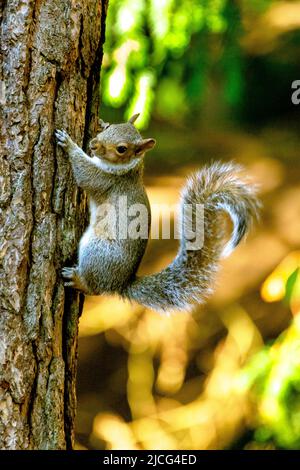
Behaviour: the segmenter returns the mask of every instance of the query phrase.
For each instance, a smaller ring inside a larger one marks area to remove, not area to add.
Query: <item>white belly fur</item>
[[[81,251],[84,247],[88,245],[89,241],[95,236],[92,227],[88,227],[88,228],[83,235],[80,241],[79,246],[79,251]]]
[[[89,204],[90,214],[90,224],[89,226],[83,235],[80,241],[79,246],[79,251],[80,251],[86,246],[87,246],[90,240],[95,237],[93,226],[96,220],[97,211],[97,207],[95,203],[91,200]]]

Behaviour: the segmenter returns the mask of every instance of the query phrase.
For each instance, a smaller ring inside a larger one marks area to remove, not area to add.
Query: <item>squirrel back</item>
[[[253,219],[257,214],[259,205],[255,195],[254,188],[238,176],[240,169],[238,165],[231,163],[224,164],[217,162],[192,175],[182,192],[181,202],[182,216],[181,238],[179,251],[173,262],[159,273],[135,279],[121,294],[126,298],[136,301],[145,306],[160,311],[189,310],[195,302],[202,303],[212,291],[215,274],[218,270],[220,260],[223,256],[227,256],[239,243],[250,227]],[[193,206],[193,217],[195,216],[196,204],[204,205],[204,240],[203,247],[198,250],[189,250],[185,236],[187,227],[191,222],[190,218],[184,215],[183,208],[187,205]],[[230,240],[226,244],[224,211],[228,213],[233,223],[233,228]]]

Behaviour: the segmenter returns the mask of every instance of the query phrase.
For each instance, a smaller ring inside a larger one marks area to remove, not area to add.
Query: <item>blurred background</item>
[[[78,388],[77,449],[300,449],[300,185],[299,106],[292,104],[292,82],[300,78],[300,1],[265,0],[109,0],[105,52],[102,70],[102,101],[101,116],[105,121],[119,122],[138,112],[142,112],[137,124],[145,136],[155,138],[158,146],[147,156],[145,180],[151,203],[175,204],[187,175],[207,162],[234,160],[244,164],[247,173],[258,185],[263,206],[261,217],[248,238],[221,266],[215,292],[206,305],[197,307],[192,314],[180,313],[167,317],[111,297],[87,297],[80,325]],[[165,267],[175,255],[177,248],[176,240],[155,240],[150,242],[140,272],[151,273]]]

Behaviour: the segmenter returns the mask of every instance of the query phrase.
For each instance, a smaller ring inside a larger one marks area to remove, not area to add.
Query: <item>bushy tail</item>
[[[127,298],[134,300],[143,305],[159,311],[187,310],[196,302],[203,302],[212,291],[214,278],[218,268],[220,258],[229,254],[238,244],[247,232],[253,219],[257,214],[259,204],[256,198],[254,186],[239,177],[240,167],[235,164],[216,163],[205,167],[190,178],[182,192],[181,206],[183,214],[185,205],[193,205],[193,221],[195,217],[196,204],[204,205],[204,222],[201,227],[204,232],[204,241],[201,249],[194,250],[190,249],[189,242],[184,235],[192,218],[182,215],[180,249],[174,261],[165,269],[158,273],[140,278],[136,278],[127,288],[123,295]],[[233,229],[230,240],[226,244],[224,211],[228,213],[233,223]]]

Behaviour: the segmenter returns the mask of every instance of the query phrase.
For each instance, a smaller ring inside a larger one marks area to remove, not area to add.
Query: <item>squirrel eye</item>
[[[123,154],[127,151],[127,147],[123,145],[119,145],[121,146],[117,146],[116,149],[119,154]]]

